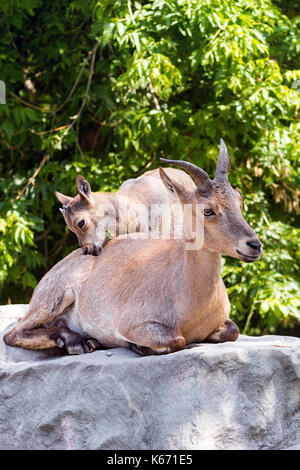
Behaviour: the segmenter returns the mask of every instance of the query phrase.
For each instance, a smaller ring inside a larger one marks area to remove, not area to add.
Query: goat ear
[[[167,189],[177,195],[177,196],[181,202],[185,202],[187,199],[187,194],[185,190],[182,185],[173,180],[171,180],[165,171],[160,166],[159,170],[160,172],[160,176],[163,182]]]
[[[55,195],[58,200],[63,204],[61,205],[68,205],[73,199],[72,197],[66,196],[61,193],[57,191],[55,191]]]
[[[76,184],[78,192],[81,198],[85,199],[91,204],[93,204],[94,203],[90,186],[88,182],[83,176],[79,175],[77,175],[76,178]]]

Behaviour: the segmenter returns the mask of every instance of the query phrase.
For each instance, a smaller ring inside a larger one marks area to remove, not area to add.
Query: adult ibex
[[[52,268],[43,278],[35,289],[27,315],[16,324],[4,337],[5,344],[31,349],[44,349],[57,346],[64,347],[69,354],[87,352],[96,348],[97,341],[106,347],[129,347],[141,355],[168,353],[183,349],[187,343],[206,341],[211,342],[235,341],[238,336],[238,327],[229,319],[230,305],[225,287],[221,277],[221,254],[228,255],[251,263],[259,258],[262,245],[241,214],[242,196],[230,186],[227,175],[230,165],[225,145],[222,140],[215,177],[212,182],[207,173],[193,164],[182,161],[166,161],[183,168],[191,175],[197,186],[194,191],[186,191],[181,184],[175,182],[160,168],[161,177],[167,188],[176,194],[182,205],[191,204],[195,217],[197,204],[203,205],[204,219],[204,244],[201,250],[186,250],[186,239],[141,239],[139,234],[118,237],[109,241],[99,257],[83,256],[80,249],[76,250]]]
[[[131,179],[124,182],[118,192],[113,193],[99,192],[93,193],[87,180],[80,175],[76,176],[76,184],[78,193],[74,198],[64,195],[59,192],[55,193],[59,201],[63,204],[63,208],[60,209],[70,230],[76,234],[80,245],[84,254],[99,255],[107,234],[112,237],[128,233],[152,231],[152,235],[161,232],[162,224],[164,224],[164,229],[168,232],[173,230],[175,222],[180,226],[180,215],[176,211],[176,207],[174,203],[178,202],[176,195],[165,187],[160,177],[159,170],[155,169],[147,172],[135,179]],[[191,178],[183,171],[167,167],[166,172],[176,183],[180,183],[185,189],[192,191],[196,187]],[[169,213],[163,212],[169,210]]]

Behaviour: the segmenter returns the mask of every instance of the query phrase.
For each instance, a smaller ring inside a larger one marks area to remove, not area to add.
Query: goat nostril
[[[251,248],[256,250],[261,251],[261,246],[262,246],[260,242],[261,241],[248,241],[247,243]]]
[[[83,251],[83,254],[86,255],[88,254],[88,249],[86,246]]]

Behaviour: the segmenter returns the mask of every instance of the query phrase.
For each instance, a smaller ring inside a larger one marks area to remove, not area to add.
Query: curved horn
[[[228,158],[228,155],[227,148],[223,140],[224,139],[220,139],[220,149],[218,157],[216,170],[215,174],[215,178],[218,180],[223,181],[227,179],[227,174],[230,166],[230,162]]]
[[[228,162],[227,173],[229,173],[231,166],[231,153],[229,153],[228,156]]]
[[[162,158],[160,158],[161,161],[174,165],[175,165],[187,171],[193,179],[200,191],[209,191],[212,187],[212,183],[208,175],[205,171],[201,169],[197,166],[191,163],[185,161],[179,160],[170,160]]]

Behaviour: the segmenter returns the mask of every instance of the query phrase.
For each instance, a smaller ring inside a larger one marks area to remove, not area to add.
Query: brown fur
[[[109,232],[113,237],[123,234],[150,230],[150,209],[153,204],[164,204],[170,206],[178,201],[176,195],[166,188],[161,179],[157,169],[147,172],[138,178],[125,181],[117,193],[93,193],[87,181],[80,174],[76,179],[78,195],[73,198],[56,192],[57,199],[64,205],[61,211],[70,230],[76,234],[80,246],[85,254],[99,255],[105,239],[105,231]],[[168,167],[165,172],[187,191],[195,190],[195,185],[191,178],[183,171]],[[157,217],[152,225],[152,230],[161,231],[161,219]],[[78,225],[79,221],[84,221],[84,225],[81,230]],[[140,222],[146,219],[144,225]],[[173,219],[170,224],[172,229]]]
[[[60,340],[66,328],[82,336],[86,343],[92,337],[106,347],[128,346],[140,354],[164,354],[182,349],[187,344],[206,340],[211,342],[234,341],[238,335],[237,327],[229,319],[230,305],[225,287],[221,277],[221,253],[249,262],[257,260],[261,251],[259,241],[241,214],[241,196],[227,183],[213,182],[211,191],[204,195],[198,190],[189,190],[161,170],[161,177],[168,191],[176,195],[182,204],[192,203],[193,208],[199,203],[214,211],[214,215],[205,218],[203,248],[196,250],[186,250],[186,239],[143,239],[142,234],[136,233],[129,236],[122,235],[108,242],[99,257],[82,256],[81,250],[76,250],[52,268],[38,284],[31,299],[29,313],[4,336],[5,343],[30,349],[52,347],[58,331],[51,331],[54,320],[61,318],[66,322],[58,336]],[[251,244],[256,243],[258,247],[254,248]]]

